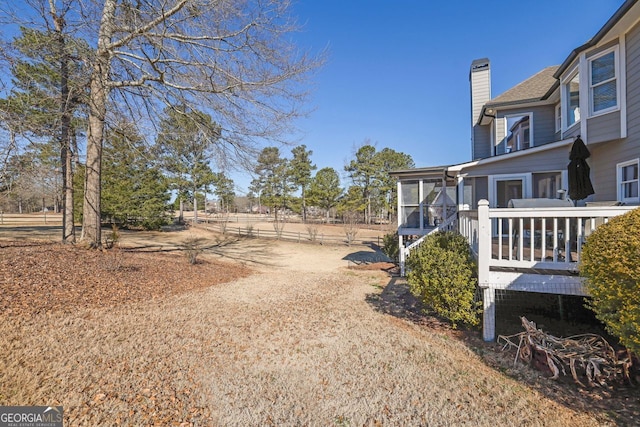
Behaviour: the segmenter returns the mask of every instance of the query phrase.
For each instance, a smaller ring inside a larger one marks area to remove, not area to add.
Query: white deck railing
[[[400,247],[401,274],[405,273],[404,266],[412,251],[422,244],[427,235],[439,231],[456,229],[466,237],[477,260],[480,268],[490,269],[490,267],[551,270],[576,270],[584,241],[599,225],[605,223],[611,218],[637,208],[634,206],[612,206],[525,208],[489,208],[487,200],[481,200],[478,210],[458,211],[458,217],[452,216],[439,226],[406,247]]]
[[[508,268],[533,268],[567,270],[576,269],[581,256],[582,246],[586,238],[601,224],[605,223],[611,218],[637,208],[632,206],[549,208],[489,208],[487,200],[481,200],[477,211],[459,211],[459,232],[467,238],[478,259],[479,268],[501,267]]]
[[[477,257],[478,265],[478,286],[483,289],[483,338],[487,341],[495,340],[495,289],[503,289],[576,295],[586,295],[580,278],[570,273],[576,273],[584,241],[598,226],[605,223],[611,218],[637,208],[628,206],[549,208],[490,208],[487,200],[481,200],[477,211],[464,211],[459,213],[459,230],[469,241]]]

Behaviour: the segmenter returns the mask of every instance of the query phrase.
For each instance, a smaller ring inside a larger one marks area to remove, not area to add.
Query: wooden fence
[[[258,228],[251,224],[241,224],[218,222],[212,222],[208,223],[201,223],[196,226],[229,235],[233,235],[241,237],[265,238],[270,239],[292,241],[299,243],[309,243],[343,245],[356,244],[367,245],[374,244],[380,246],[382,245],[382,235],[374,236],[360,237],[357,234],[349,239],[345,233],[341,235],[335,234],[328,234],[314,228],[312,224],[308,227],[307,231],[288,231],[285,229],[278,231],[275,227],[267,228],[269,227]]]

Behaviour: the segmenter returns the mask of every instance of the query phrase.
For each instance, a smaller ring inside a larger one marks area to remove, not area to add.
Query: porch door
[[[519,199],[523,198],[524,190],[524,179],[513,179],[511,180],[500,180],[496,181],[496,207],[500,208],[504,208],[508,207],[509,200],[514,199]]]
[[[531,198],[531,173],[524,174],[494,175],[490,177],[489,196],[490,207],[507,208],[509,200],[514,199]],[[492,226],[494,236],[498,236],[498,220],[494,218]],[[508,221],[502,221],[502,233],[508,233]]]
[[[490,177],[490,189],[489,199],[491,207],[503,208],[507,208],[509,200],[513,199],[530,198],[531,196],[531,174],[515,174],[513,175],[495,175]]]

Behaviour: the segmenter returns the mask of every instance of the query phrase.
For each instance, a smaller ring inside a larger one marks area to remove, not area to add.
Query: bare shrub
[[[347,240],[347,245],[351,246],[357,235],[359,230],[357,225],[358,221],[358,213],[354,211],[346,211],[343,216],[343,229],[345,233]]]
[[[229,220],[229,213],[227,212],[220,215],[219,226],[220,224],[220,230],[222,234],[226,234],[228,228]]]
[[[119,271],[123,269],[124,261],[124,257],[123,253],[118,246],[114,247],[112,245],[109,250],[104,252],[103,266],[106,271],[113,272]]]
[[[275,231],[277,239],[280,239],[285,226],[285,220],[283,219],[277,218],[279,219],[275,219],[273,223],[273,227]]]
[[[202,253],[204,249],[203,245],[205,239],[200,237],[191,236],[186,238],[180,246],[190,264],[196,264],[198,256]]]
[[[247,224],[246,227],[246,235],[249,237],[254,237],[254,225],[252,224]]]
[[[105,236],[104,248],[108,249],[112,249],[117,243],[119,241],[120,235],[118,227],[116,224],[112,224],[112,230],[108,233],[106,237]]]
[[[306,227],[307,232],[311,241],[316,241],[318,232],[318,226],[314,224],[308,224]]]

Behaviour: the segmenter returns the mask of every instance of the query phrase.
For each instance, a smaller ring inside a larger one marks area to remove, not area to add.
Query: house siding
[[[581,131],[581,127],[579,123],[578,123],[563,134],[563,139],[566,139],[579,136]]]
[[[493,124],[495,127],[495,144],[496,148],[495,149],[496,155],[505,154],[506,141],[505,140],[506,136],[505,121],[501,119],[504,118],[504,114],[500,117],[499,115],[500,120],[496,120]]]
[[[479,165],[466,168],[462,171],[469,176],[483,176],[499,174],[512,174],[534,172],[548,172],[561,170],[565,170],[569,161],[570,146],[563,146],[554,149],[541,152],[530,155],[525,155],[514,158],[510,155],[504,155],[504,161],[498,161],[483,165]]]
[[[616,111],[587,119],[587,134],[589,143],[595,143],[619,139],[621,135],[620,111]]]
[[[475,192],[474,209],[477,209],[478,202],[483,199],[488,200],[489,198],[488,181],[488,177],[476,177],[475,180]]]
[[[471,119],[472,121],[471,125],[474,126],[478,121],[483,105],[491,98],[490,89],[490,68],[475,72],[473,70],[470,75],[472,96],[472,115]]]
[[[533,108],[534,126],[534,146],[543,145],[560,140],[556,137],[555,124],[555,105],[550,105]]]
[[[621,154],[621,149],[625,142],[621,140],[605,144],[601,144],[597,146],[589,146],[592,158],[588,161],[591,167],[591,179],[595,193],[593,196],[593,201],[611,201],[616,200],[617,196],[616,191],[616,165],[619,161],[618,159]]]
[[[477,125],[473,127],[473,136],[474,134],[473,142],[473,160],[489,157],[492,155],[492,150],[490,131],[490,126],[483,126]]]
[[[627,75],[626,89],[627,103],[626,101],[627,117],[627,139],[630,141],[637,141],[640,137],[640,24],[631,29],[626,38],[626,77]]]
[[[591,177],[595,192],[592,200],[599,201],[613,201],[617,199],[617,164],[640,157],[640,23],[627,32],[625,41],[626,49],[624,53],[626,62],[626,76],[627,138],[619,139],[598,145],[597,130],[595,136],[590,126],[588,136],[588,144],[591,154],[589,162],[591,166]],[[612,121],[616,121],[619,129],[620,117],[618,112]]]

